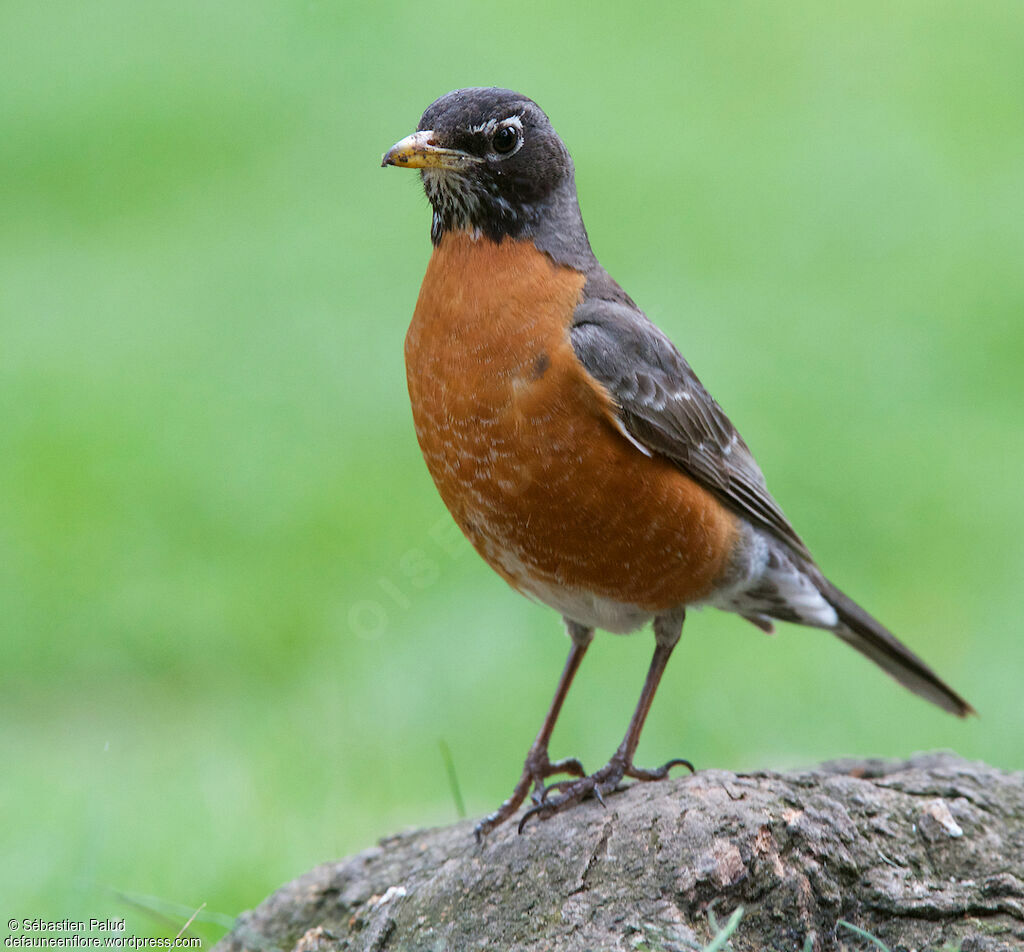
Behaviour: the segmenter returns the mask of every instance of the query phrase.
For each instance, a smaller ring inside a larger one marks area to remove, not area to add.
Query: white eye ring
[[[492,153],[502,158],[507,158],[517,153],[524,143],[524,138],[522,122],[519,116],[513,116],[497,124],[494,132],[490,134],[490,146]],[[497,139],[506,130],[512,130],[515,135],[508,149],[498,149]]]

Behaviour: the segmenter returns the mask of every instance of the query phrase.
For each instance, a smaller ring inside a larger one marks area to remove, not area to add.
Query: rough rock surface
[[[676,950],[700,948],[713,937],[708,912],[721,923],[740,904],[746,911],[730,942],[734,950],[802,950],[809,938],[815,950],[869,948],[871,944],[837,923],[843,919],[873,934],[893,949],[961,949],[968,952],[1024,948],[1024,773],[1008,773],[949,754],[927,754],[905,762],[834,762],[806,772],[737,774],[713,770],[657,784],[639,784],[607,798],[606,809],[592,801],[517,834],[513,821],[476,845],[471,822],[394,836],[353,857],[321,866],[281,888],[256,909],[242,915],[217,949],[309,952],[426,950]]]

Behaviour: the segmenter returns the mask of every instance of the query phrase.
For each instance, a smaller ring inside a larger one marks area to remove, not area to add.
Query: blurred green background
[[[447,823],[456,817],[438,741],[448,743],[470,814],[482,815],[508,794],[568,650],[557,616],[507,590],[452,529],[417,450],[405,393],[402,341],[430,250],[428,207],[415,175],[378,168],[380,153],[411,130],[433,98],[459,85],[510,85],[540,101],[575,156],[583,212],[600,260],[677,343],[752,445],[780,501],[829,574],[909,642],[977,706],[983,716],[963,724],[908,694],[830,636],[787,626],[772,640],[738,619],[710,612],[692,614],[641,743],[641,763],[685,755],[700,765],[750,770],[945,746],[1008,768],[1021,768],[1024,415],[1024,7],[1019,3],[741,3],[518,5],[391,3],[4,0],[0,7],[0,671],[0,892],[7,917],[128,916],[130,932],[176,932],[189,908],[229,919],[290,878],[406,826]],[[602,636],[591,652],[556,733],[552,753],[600,766],[619,742],[649,660],[652,638]],[[123,892],[170,913],[166,924],[122,899]]]

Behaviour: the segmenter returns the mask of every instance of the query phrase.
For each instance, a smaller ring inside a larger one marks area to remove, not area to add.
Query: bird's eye
[[[515,126],[509,125],[501,128],[495,133],[492,139],[492,146],[495,152],[499,154],[506,155],[512,152],[516,147],[520,140],[520,132]]]

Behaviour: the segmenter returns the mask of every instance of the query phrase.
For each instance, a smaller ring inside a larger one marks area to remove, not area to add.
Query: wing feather
[[[617,425],[646,448],[665,457],[714,494],[728,507],[766,530],[809,561],[808,550],[766,488],[764,477],[745,442],[670,340],[630,302],[586,299],[576,309],[570,334],[574,352],[586,370],[609,391],[618,412]]]

